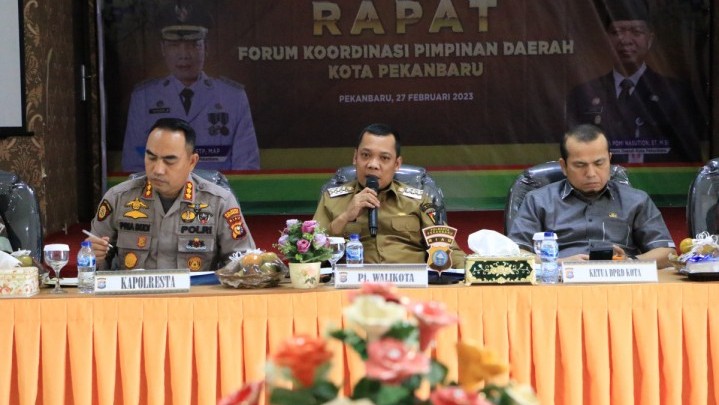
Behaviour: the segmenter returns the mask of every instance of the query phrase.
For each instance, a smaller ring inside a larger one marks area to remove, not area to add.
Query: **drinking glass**
[[[69,262],[69,246],[66,244],[49,244],[44,247],[44,255],[45,261],[54,271],[56,280],[55,282],[55,286],[51,293],[58,294],[66,293],[67,292],[60,287],[60,270]]]
[[[329,237],[330,248],[332,251],[332,256],[329,260],[331,264],[332,268],[333,274],[336,269],[336,263],[343,257],[345,249],[345,239],[342,237]]]

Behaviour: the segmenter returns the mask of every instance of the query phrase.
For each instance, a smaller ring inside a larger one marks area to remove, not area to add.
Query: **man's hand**
[[[100,238],[96,237],[89,236],[84,240],[92,242],[92,250],[96,257],[96,262],[104,261],[106,258],[110,248],[109,245],[109,237],[105,236]]]
[[[344,229],[345,225],[349,222],[355,221],[360,214],[369,208],[378,208],[380,204],[376,191],[367,187],[361,191],[354,195],[344,212],[334,219],[330,225],[330,234],[337,235],[341,234]]]

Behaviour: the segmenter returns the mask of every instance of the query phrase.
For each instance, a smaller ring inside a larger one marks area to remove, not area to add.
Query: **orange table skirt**
[[[84,297],[73,291],[61,299],[44,292],[30,299],[0,299],[0,403],[17,404],[213,404],[248,381],[263,379],[265,362],[279,343],[296,332],[320,336],[329,327],[343,326],[342,309],[347,303],[346,292],[329,288],[307,291],[284,289],[243,291],[209,287],[194,287],[190,294],[110,297]],[[456,378],[457,361],[454,343],[459,339],[472,339],[494,349],[510,363],[510,373],[500,379],[511,378],[535,386],[542,404],[719,404],[719,283],[689,283],[671,279],[656,284],[575,286],[458,286],[403,290],[410,298],[443,301],[460,316],[461,324],[441,331],[435,350],[436,357],[450,367],[450,377]],[[332,378],[347,388],[365,372],[355,355],[333,340],[335,354]]]

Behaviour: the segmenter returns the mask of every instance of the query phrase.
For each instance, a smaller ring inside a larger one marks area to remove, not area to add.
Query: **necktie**
[[[194,94],[194,93],[191,89],[187,88],[186,88],[181,91],[180,96],[182,104],[187,115],[189,112],[191,106],[192,98]]]
[[[619,96],[618,95],[618,100],[627,100],[630,96],[630,89],[634,86],[633,82],[629,79],[623,79],[620,83],[621,90]]]

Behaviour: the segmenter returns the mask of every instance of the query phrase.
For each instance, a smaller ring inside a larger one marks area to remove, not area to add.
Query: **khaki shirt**
[[[163,269],[188,268],[192,271],[203,271],[214,270],[223,265],[229,255],[235,251],[255,248],[255,244],[234,195],[230,191],[192,174],[188,179],[184,190],[165,214],[159,196],[145,176],[126,181],[111,188],[105,195],[92,222],[92,231],[96,236],[110,236],[110,242],[117,250],[118,268],[123,269]],[[97,262],[98,269],[107,269],[110,264]]]
[[[388,188],[379,192],[380,207],[378,211],[378,232],[375,238],[370,237],[366,210],[361,213],[354,222],[348,223],[340,236],[347,238],[354,233],[359,234],[364,248],[364,263],[422,263],[427,261],[427,249],[422,232],[423,228],[436,225],[434,219],[435,208],[429,196],[419,189],[413,188],[394,180]],[[354,195],[362,190],[357,181],[353,181],[341,186],[331,188],[323,193],[313,218],[324,228],[328,229],[331,222],[344,212]],[[452,268],[463,268],[465,254],[454,241],[452,245]]]

